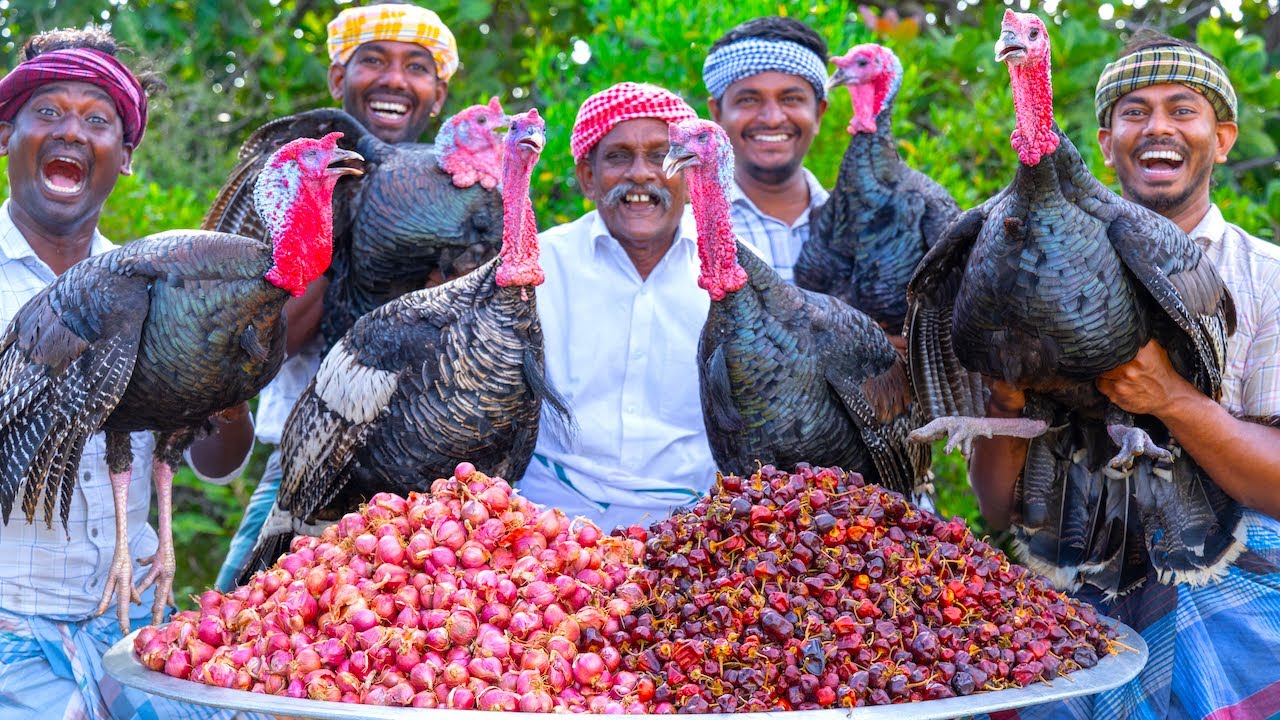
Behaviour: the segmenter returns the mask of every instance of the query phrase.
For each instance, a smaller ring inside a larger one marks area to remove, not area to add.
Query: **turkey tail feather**
[[[720,434],[742,432],[746,427],[745,421],[733,402],[733,392],[723,346],[718,345],[703,367],[705,381],[702,385],[705,393],[703,400],[704,405],[709,411],[708,418],[713,421]]]
[[[568,440],[576,436],[579,429],[567,402],[546,377],[544,365],[532,346],[526,346],[524,350],[523,368],[526,382],[535,398],[544,404],[549,405],[560,425],[561,439]]]

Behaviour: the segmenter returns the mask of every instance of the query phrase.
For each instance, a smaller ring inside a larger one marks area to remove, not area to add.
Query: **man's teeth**
[[[409,110],[408,106],[404,104],[379,101],[370,102],[370,108],[375,111],[386,112],[398,114],[406,114]]]
[[[625,201],[629,203],[651,203],[652,201],[651,196],[645,193],[630,193],[625,196]]]
[[[83,184],[79,182],[71,186],[66,186],[54,184],[48,177],[42,178],[45,188],[52,192],[60,194],[75,194],[80,190]]]
[[[753,137],[758,141],[765,142],[784,142],[790,138],[789,134],[781,133],[776,134],[758,134]]]
[[[1163,160],[1177,162],[1182,162],[1184,159],[1182,155],[1176,151],[1166,150],[1160,151],[1148,151],[1141,154],[1139,159],[1144,161],[1151,160]]]

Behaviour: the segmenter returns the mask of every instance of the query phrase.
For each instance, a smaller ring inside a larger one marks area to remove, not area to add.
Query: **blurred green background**
[[[444,115],[497,95],[509,113],[537,107],[547,120],[549,140],[532,185],[540,228],[573,219],[589,208],[575,186],[567,140],[579,103],[593,92],[623,80],[655,82],[681,94],[704,116],[706,94],[699,75],[707,48],[722,33],[745,19],[772,14],[791,15],[812,25],[838,54],[857,42],[879,41],[895,49],[906,71],[894,117],[894,130],[904,159],[947,187],[962,207],[970,207],[1004,186],[1012,175],[1014,156],[1007,143],[1014,119],[1007,72],[992,57],[1004,8],[1035,11],[1051,23],[1056,117],[1098,176],[1115,186],[1096,146],[1092,98],[1097,74],[1135,28],[1144,25],[1196,41],[1225,62],[1240,97],[1240,137],[1229,163],[1217,168],[1214,196],[1229,220],[1275,242],[1280,232],[1280,8],[1277,0],[1079,2],[955,2],[789,3],[748,0],[728,2],[673,0],[544,0],[527,3],[497,3],[490,0],[420,0],[440,14],[458,36],[462,66],[452,81]],[[185,0],[0,0],[0,64],[10,69],[21,41],[38,30],[102,22],[138,54],[125,61],[159,71],[169,85],[167,94],[154,100],[147,140],[133,158],[136,174],[120,182],[103,215],[102,230],[117,242],[168,229],[197,226],[234,160],[237,146],[252,129],[275,117],[332,103],[326,90],[325,23],[346,4],[308,0],[240,0],[234,3]],[[175,537],[180,549],[176,590],[181,605],[212,582],[266,456],[260,447],[243,477],[224,487],[202,484],[184,469],[175,488]],[[849,136],[843,131],[851,115],[848,92],[837,90],[806,164],[830,187]],[[962,458],[935,451],[939,511],[965,517],[980,536],[986,532],[968,485]]]

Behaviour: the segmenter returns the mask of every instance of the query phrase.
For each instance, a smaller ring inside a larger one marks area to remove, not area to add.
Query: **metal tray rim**
[[[1023,688],[977,693],[968,696],[892,705],[845,709],[751,713],[684,715],[688,720],[893,720],[910,718],[914,720],[941,720],[1028,706],[1105,691],[1122,685],[1137,675],[1145,665],[1148,657],[1147,645],[1140,634],[1123,624],[1104,618],[1116,625],[1119,637],[1135,651],[1102,658],[1094,668],[1077,671],[1056,680]],[[103,657],[103,668],[124,685],[156,695],[207,706],[317,720],[412,720],[430,712],[435,720],[510,720],[511,714],[495,711],[385,707],[282,697],[217,687],[171,677],[146,668],[133,656],[132,647],[137,630],[116,643]]]

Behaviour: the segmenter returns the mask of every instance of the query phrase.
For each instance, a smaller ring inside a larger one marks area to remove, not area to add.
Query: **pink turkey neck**
[[[697,228],[697,246],[701,267],[697,285],[707,291],[714,302],[724,299],[728,293],[741,289],[747,282],[746,271],[737,263],[737,245],[730,215],[730,207],[726,192],[716,179],[714,168],[700,165],[686,171],[685,176]]]
[[[326,271],[332,259],[332,194],[336,178],[329,177],[317,183],[303,181],[299,186],[298,194],[289,211],[283,214],[284,222],[272,235],[273,265],[264,276],[270,283],[288,291],[295,297],[303,295],[308,284]]]
[[[876,118],[884,107],[892,78],[891,73],[882,73],[869,82],[849,86],[854,112],[847,129],[850,134],[867,133],[875,133],[877,129]]]
[[[1024,164],[1034,167],[1042,157],[1055,151],[1059,142],[1053,130],[1053,95],[1047,47],[1044,57],[1031,60],[1019,66],[1009,65],[1016,120],[1015,130],[1011,136],[1011,144]]]
[[[536,286],[544,282],[544,274],[538,262],[539,252],[537,237],[536,220],[530,199],[530,179],[537,156],[525,149],[507,147],[503,173],[503,209],[504,223],[500,263],[495,280],[499,286]]]

